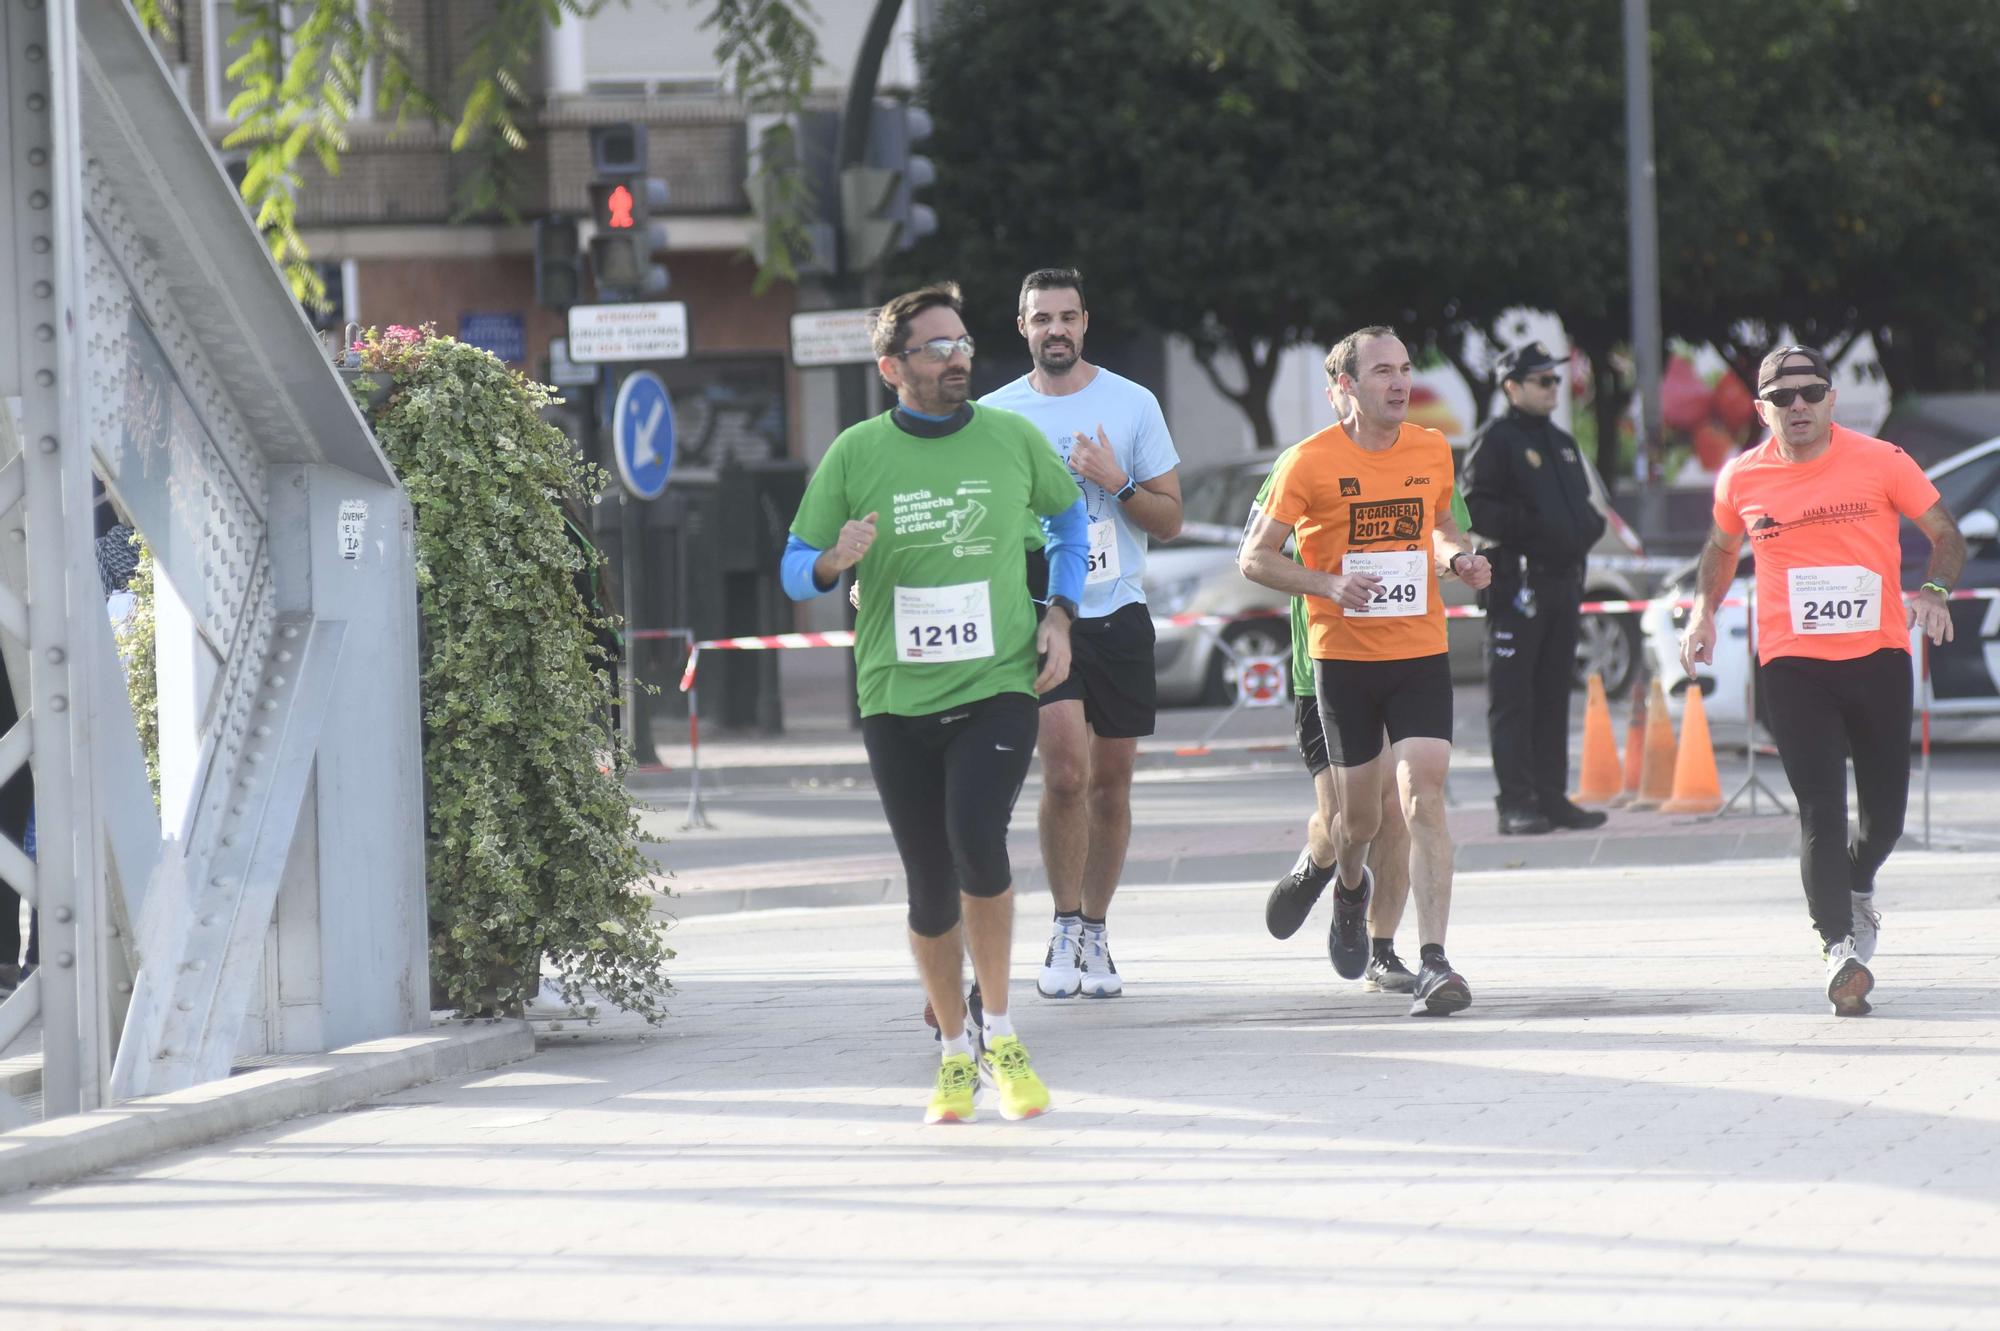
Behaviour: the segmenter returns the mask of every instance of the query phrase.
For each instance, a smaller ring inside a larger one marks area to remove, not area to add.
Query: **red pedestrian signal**
[[[636,225],[634,215],[634,196],[628,188],[620,183],[610,191],[605,199],[606,213],[603,225],[611,229],[633,229]]]

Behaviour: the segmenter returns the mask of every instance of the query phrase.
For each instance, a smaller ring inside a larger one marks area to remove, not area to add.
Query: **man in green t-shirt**
[[[1314,784],[1316,807],[1308,822],[1306,843],[1294,867],[1278,882],[1267,900],[1266,927],[1275,938],[1289,938],[1300,928],[1336,870],[1334,828],[1338,810],[1336,788],[1316,696],[1304,597],[1290,599],[1291,691],[1295,700],[1295,730],[1298,749]],[[1376,884],[1366,911],[1371,954],[1362,978],[1366,992],[1411,993],[1416,978],[1395,952],[1393,938],[1408,897],[1409,830],[1394,783],[1384,785],[1381,828],[1365,860]],[[1255,500],[1250,517],[1262,511],[1272,484],[1268,475]]]
[[[946,283],[897,296],[879,311],[874,332],[878,371],[899,400],[893,410],[843,431],[822,459],[801,502],[782,563],[785,591],[800,601],[826,593],[850,570],[869,583],[856,619],[855,654],[864,746],[906,873],[911,944],[942,1039],[943,1056],[926,1122],[968,1122],[982,1075],[996,1090],[1002,1115],[1013,1120],[1045,1112],[1050,1099],[1010,1021],[1008,999],[1013,900],[1006,834],[1039,729],[1037,696],[1069,673],[1069,631],[1083,584],[1089,537],[1079,487],[1037,429],[1021,415],[968,403],[973,342],[964,329],[957,287]],[[1049,517],[1050,610],[1038,625],[1027,584],[1023,545],[1042,516]],[[984,1009],[979,1030],[969,1029],[962,960],[968,945]]]

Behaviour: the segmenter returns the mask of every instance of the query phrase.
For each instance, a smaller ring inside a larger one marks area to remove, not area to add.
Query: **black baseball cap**
[[[1759,368],[1757,390],[1760,395],[1775,379],[1795,374],[1816,374],[1831,386],[1832,380],[1831,367],[1827,359],[1820,351],[1801,345],[1779,346],[1764,357]]]
[[[1532,341],[1501,353],[1495,362],[1495,369],[1501,379],[1517,380],[1546,369],[1561,368],[1566,362],[1550,354],[1539,341]]]

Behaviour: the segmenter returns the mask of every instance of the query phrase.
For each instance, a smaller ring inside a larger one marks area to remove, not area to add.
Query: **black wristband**
[[[1073,624],[1079,617],[1079,609],[1076,602],[1069,597],[1057,594],[1050,596],[1046,603],[1050,608],[1059,608],[1065,611]]]

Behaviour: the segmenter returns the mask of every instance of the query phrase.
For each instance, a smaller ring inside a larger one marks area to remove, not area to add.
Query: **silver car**
[[[1278,611],[1278,616],[1243,619],[1217,628],[1194,625],[1158,626],[1155,655],[1161,705],[1224,705],[1234,697],[1235,681],[1231,653],[1218,650],[1217,640],[1226,641],[1237,655],[1283,656],[1291,649],[1286,596],[1243,579],[1237,567],[1237,543],[1256,497],[1276,459],[1260,457],[1189,471],[1183,479],[1184,518],[1188,529],[1176,541],[1154,546],[1147,556],[1145,587],[1155,620],[1184,615],[1232,616],[1257,611]],[[1641,632],[1635,615],[1585,615],[1579,641],[1577,676],[1579,688],[1591,673],[1599,673],[1613,696],[1627,689],[1643,660]],[[1585,593],[1589,600],[1642,599],[1649,587],[1649,575],[1619,566],[1617,560],[1644,556],[1639,539],[1611,508],[1600,479],[1590,471],[1597,506],[1609,517],[1606,534],[1593,549]],[[1447,620],[1453,677],[1470,682],[1483,676],[1484,622],[1463,618]],[[1447,607],[1472,604],[1473,592],[1453,579],[1442,584]]]

